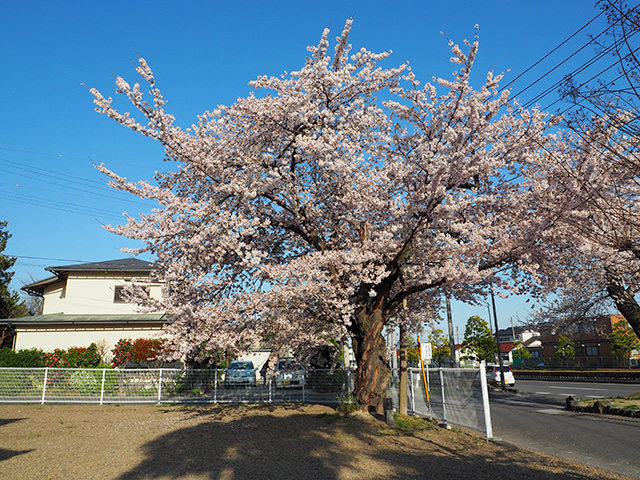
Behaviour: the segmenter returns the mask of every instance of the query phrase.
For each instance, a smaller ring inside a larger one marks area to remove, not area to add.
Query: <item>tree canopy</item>
[[[117,92],[129,100],[142,119],[113,106],[114,101],[92,88],[96,109],[131,129],[164,144],[166,160],[176,164],[175,171],[156,175],[155,181],[131,182],[100,165],[115,187],[158,202],[159,207],[148,215],[128,216],[126,225],[110,227],[113,232],[146,242],[143,249],[157,256],[155,276],[170,283],[160,307],[177,319],[169,328],[176,355],[186,355],[200,346],[243,351],[268,336],[274,346],[287,346],[300,355],[332,340],[350,338],[358,365],[355,394],[360,404],[380,406],[389,376],[382,328],[401,324],[413,327],[438,305],[444,293],[467,302],[485,293],[489,284],[506,289],[532,289],[540,279],[543,254],[538,245],[558,216],[535,202],[549,185],[529,179],[528,171],[538,170],[555,138],[544,133],[551,121],[539,110],[524,110],[498,87],[502,76],[489,72],[479,90],[471,87],[470,76],[478,48],[478,39],[461,47],[451,42],[453,78],[422,84],[407,64],[385,68],[390,53],[373,53],[363,48],[352,53],[348,39],[352,20],[348,20],[331,56],[327,29],[300,69],[275,77],[262,76],[250,83],[258,92],[206,112],[187,130],[176,125],[146,61],[140,57],[136,70],[149,90],[116,77]]]
[[[3,254],[8,240],[11,236],[7,229],[8,222],[4,221],[0,221],[0,319],[16,318],[27,314],[27,310],[17,293],[10,290],[10,281],[15,273],[10,271],[17,259]]]
[[[630,367],[630,358],[632,350],[640,350],[640,341],[638,337],[634,332],[626,321],[619,321],[614,324],[610,337],[612,345],[612,349],[614,353],[625,360],[626,365]]]
[[[490,362],[494,361],[495,356],[497,352],[497,344],[491,333],[488,323],[479,316],[472,316],[468,318],[465,328],[464,339],[462,346],[466,351],[468,356],[473,356],[476,360]]]

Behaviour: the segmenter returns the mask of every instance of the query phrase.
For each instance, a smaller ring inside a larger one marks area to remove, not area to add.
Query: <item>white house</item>
[[[169,320],[163,312],[139,313],[136,305],[126,301],[122,294],[122,289],[132,282],[145,288],[152,298],[161,298],[163,284],[150,281],[150,274],[153,264],[139,259],[129,258],[118,260],[46,268],[53,276],[22,287],[28,294],[43,297],[43,310],[41,315],[0,320],[0,328],[10,329],[14,335],[13,342],[14,350],[37,348],[48,352],[58,348],[66,349],[72,346],[87,346],[93,343],[106,342],[109,350],[122,338],[142,338],[156,337],[162,334],[163,327]]]

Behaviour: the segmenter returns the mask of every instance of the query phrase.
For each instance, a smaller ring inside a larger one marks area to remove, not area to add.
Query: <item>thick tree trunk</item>
[[[352,331],[353,346],[357,367],[354,393],[360,408],[374,407],[378,413],[383,413],[383,405],[384,395],[388,385],[390,376],[390,369],[387,362],[386,344],[382,334],[384,323],[384,318],[380,309],[370,313],[365,306],[356,316]]]
[[[611,299],[612,299],[618,310],[624,317],[630,325],[638,337],[640,338],[640,306],[637,302],[633,293],[630,289],[626,289],[620,279],[611,277],[608,280],[607,291]]]

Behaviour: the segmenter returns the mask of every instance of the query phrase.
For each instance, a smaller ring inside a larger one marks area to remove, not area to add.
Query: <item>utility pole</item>
[[[406,329],[402,324],[400,327],[400,345],[399,350],[400,362],[399,371],[400,375],[399,382],[399,413],[402,415],[408,415],[408,378],[407,345],[407,340]]]
[[[450,298],[447,292],[445,296],[447,316],[449,335],[450,359],[450,366],[453,368],[458,366],[457,364],[455,352],[455,341],[451,309]]]
[[[498,352],[498,356],[500,368],[500,381],[502,390],[506,389],[504,377],[504,370],[503,359],[501,353],[501,344],[499,339],[498,330],[498,324],[493,286],[491,284],[491,297],[493,309],[493,314],[495,325],[496,336],[496,340]]]

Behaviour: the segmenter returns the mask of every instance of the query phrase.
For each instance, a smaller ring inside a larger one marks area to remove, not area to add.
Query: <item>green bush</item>
[[[1,348],[0,351],[0,367],[8,367],[13,366],[13,362],[15,354],[15,353],[12,349],[8,348]]]
[[[342,395],[337,396],[338,404],[336,411],[344,415],[347,415],[356,412],[358,409],[358,404],[355,396],[351,393],[348,394]]]
[[[91,343],[89,347],[70,347],[67,351],[62,354],[62,361],[60,366],[67,368],[84,368],[97,366],[100,362],[100,356],[97,351],[97,347],[95,343]]]
[[[108,366],[100,365],[93,373],[96,378],[98,382],[98,390],[100,390],[102,383],[102,369],[105,369],[104,386],[104,392],[105,394],[113,392],[119,388],[120,380],[119,373],[113,369],[113,367],[109,365]]]
[[[43,384],[43,370],[37,371],[39,373],[35,373],[28,375],[24,375],[23,372],[12,370],[0,370],[0,395],[9,397],[13,397],[27,394],[29,391],[34,390],[41,393]]]
[[[31,368],[44,367],[44,362],[42,353],[35,349],[22,349],[16,352],[8,348],[2,348],[0,351],[0,367],[8,367]]]
[[[99,373],[86,370],[81,370],[73,373],[69,379],[69,383],[76,392],[84,394],[93,394],[100,391],[101,385],[101,377],[99,382],[94,373]]]

